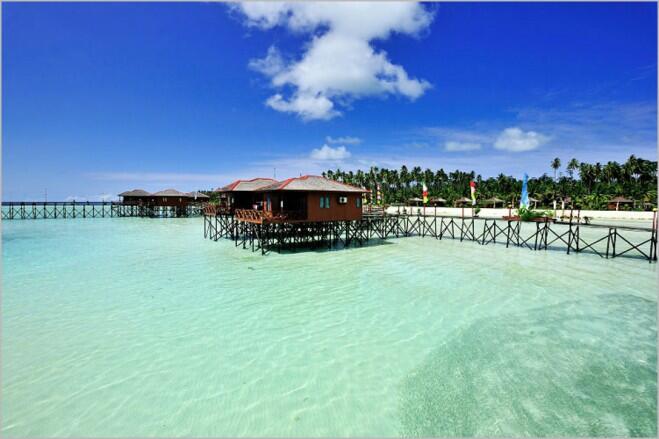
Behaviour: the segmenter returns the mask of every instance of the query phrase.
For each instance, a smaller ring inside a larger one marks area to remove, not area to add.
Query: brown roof
[[[154,196],[167,197],[167,196],[178,197],[187,197],[187,194],[171,188],[151,194]]]
[[[621,196],[617,196],[610,200],[609,202],[616,203],[633,203],[633,200],[625,198],[626,197]]]
[[[464,197],[462,197],[457,199],[456,198],[455,202],[471,202],[472,200],[468,198]]]
[[[491,203],[496,203],[503,202],[505,201],[496,197],[494,197],[484,200],[484,202]],[[531,200],[530,197],[529,200]]]
[[[431,202],[446,202],[446,199],[439,197],[435,197],[428,200]]]
[[[216,189],[216,192],[221,192],[254,191],[277,182],[276,180],[269,178],[255,178],[250,180],[243,180],[239,179],[221,188]]]
[[[208,199],[211,198],[207,195],[203,193],[197,191],[193,191],[186,194],[188,197],[193,198],[204,199]]]
[[[292,178],[279,182],[275,182],[267,186],[260,188],[259,191],[277,191],[281,190],[290,191],[311,191],[334,192],[348,192],[361,193],[368,192],[367,190],[329,179],[319,176],[306,175],[301,177]]]
[[[123,192],[119,194],[118,195],[122,197],[131,196],[147,196],[151,195],[150,193],[141,189],[134,189],[132,190]]]

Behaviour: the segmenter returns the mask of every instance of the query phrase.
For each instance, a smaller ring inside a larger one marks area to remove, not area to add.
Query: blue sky
[[[552,157],[590,161],[624,160],[631,154],[656,160],[657,16],[656,3],[427,4],[268,4],[71,4],[5,3],[2,9],[3,200],[43,199],[46,188],[50,200],[72,198],[95,200],[137,187],[153,191],[173,186],[182,190],[214,188],[239,177],[272,176],[283,178],[335,168],[347,169],[409,166],[471,170],[487,177],[501,172],[517,176],[547,173]]]

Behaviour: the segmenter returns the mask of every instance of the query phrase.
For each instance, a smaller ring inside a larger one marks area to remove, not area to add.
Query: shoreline
[[[620,211],[598,210],[581,210],[580,213],[581,218],[587,217],[597,220],[634,221],[652,221],[654,212],[650,211]],[[425,214],[429,216],[461,216],[464,211],[464,216],[472,216],[472,207],[461,208],[457,207],[426,207]],[[499,218],[509,215],[509,208],[481,208],[477,217],[486,218]],[[424,207],[412,206],[390,206],[385,209],[387,213],[392,214],[405,211],[412,214],[424,211]],[[570,215],[570,209],[556,209],[553,216],[557,218]]]

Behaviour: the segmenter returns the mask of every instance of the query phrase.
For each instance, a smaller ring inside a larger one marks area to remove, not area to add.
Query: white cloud
[[[355,137],[347,136],[334,138],[330,136],[326,136],[326,142],[330,144],[345,144],[356,145],[361,143],[362,139]]]
[[[271,45],[265,58],[250,60],[249,65],[248,63],[249,68],[268,76],[273,76],[283,71],[285,67],[285,63],[279,51],[276,47],[272,46]]]
[[[529,131],[525,132],[517,127],[511,127],[503,130],[496,139],[494,146],[496,149],[514,152],[520,152],[533,150],[546,143],[549,139],[549,138],[534,131]]]
[[[278,93],[267,99],[266,104],[277,111],[283,112],[296,113],[304,120],[328,120],[340,114],[341,113],[333,109],[334,105],[331,100],[324,96],[320,96],[300,95],[291,100],[288,100]]]
[[[466,142],[448,141],[444,143],[444,149],[449,152],[468,151],[478,150],[482,147],[480,143]]]
[[[313,149],[310,155],[311,158],[317,160],[323,160],[338,161],[346,159],[350,157],[351,153],[347,150],[345,146],[341,146],[334,148],[325,144],[321,148]]]
[[[295,113],[304,120],[329,119],[342,114],[336,106],[348,103],[352,100],[370,96],[401,95],[413,101],[422,95],[431,85],[426,81],[409,77],[404,67],[391,63],[385,51],[377,51],[371,44],[374,39],[385,40],[393,33],[416,35],[427,28],[433,19],[433,14],[420,4],[401,2],[306,2],[285,3],[265,2],[243,2],[230,6],[244,15],[247,25],[265,30],[281,26],[293,32],[312,35],[300,60],[286,62],[274,46],[270,48],[265,58],[250,61],[250,67],[269,77],[274,88],[282,90],[293,89],[286,96],[280,92],[270,97],[265,103],[276,111]]]
[[[606,149],[626,154],[625,159],[631,153],[648,155],[656,157],[657,143],[657,103],[640,101],[627,103],[607,102],[594,104],[574,103],[557,107],[535,107],[518,109],[518,119],[520,124],[533,127],[540,132],[551,132],[552,143],[568,154],[579,154],[579,158],[585,160],[589,156],[591,161],[602,161],[602,157],[596,154]]]

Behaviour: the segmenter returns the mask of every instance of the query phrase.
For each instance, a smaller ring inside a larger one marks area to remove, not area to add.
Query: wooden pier
[[[2,220],[50,219],[124,217],[167,218],[200,216],[202,212],[202,207],[197,205],[179,206],[154,206],[115,202],[2,202]]]
[[[426,238],[468,241],[481,245],[498,244],[508,247],[520,247],[535,251],[546,250],[562,251],[566,253],[591,253],[606,259],[621,257],[631,257],[652,262],[657,261],[657,216],[655,212],[651,228],[587,224],[581,223],[578,210],[571,214],[568,221],[555,221],[548,219],[526,222],[514,217],[506,217],[498,219],[467,216],[419,216],[399,214],[388,214],[364,215],[361,220],[311,222],[307,221],[281,220],[274,218],[247,218],[230,211],[208,206],[203,210],[204,224],[204,237],[215,241],[226,239],[233,241],[235,246],[266,254],[272,251],[278,252],[303,248],[332,248],[362,245],[392,238],[416,236]],[[583,229],[588,229],[594,237],[583,237]]]

